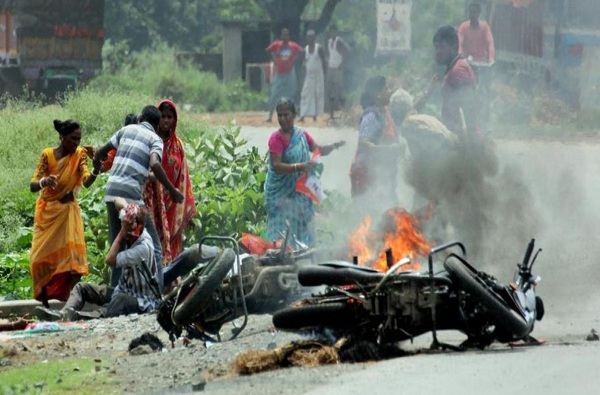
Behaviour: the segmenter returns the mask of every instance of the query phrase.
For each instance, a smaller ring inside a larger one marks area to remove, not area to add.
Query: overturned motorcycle
[[[466,260],[466,249],[461,242],[453,242],[433,248],[428,255],[428,272],[399,271],[412,260],[407,257],[396,263],[388,262],[389,269],[385,273],[344,262],[332,262],[301,268],[298,274],[299,283],[305,286],[327,286],[325,291],[290,307],[276,312],[273,317],[274,326],[280,330],[299,331],[327,328],[339,337],[348,336],[381,344],[407,340],[432,331],[433,339],[432,348],[462,350],[472,347],[484,348],[494,341],[509,342],[520,340],[536,342],[530,335],[533,330],[535,321],[542,319],[544,313],[543,302],[535,293],[535,287],[541,278],[532,274],[532,267],[541,249],[532,257],[535,241],[531,239],[513,282],[507,285],[501,284],[492,276],[478,270]],[[457,346],[440,342],[437,337],[437,330],[457,330],[467,335],[467,340]],[[443,256],[443,270],[434,271],[434,257]]]
[[[231,244],[231,248],[225,248],[215,256],[205,262],[199,262],[177,287],[164,296],[158,310],[157,320],[173,343],[185,330],[187,337],[216,341],[220,340],[220,329],[225,323],[232,322],[234,326],[230,339],[237,337],[247,324],[248,313],[271,313],[298,296],[302,289],[297,280],[298,266],[307,261],[312,261],[315,250],[295,240],[287,231],[283,236],[282,241],[260,255],[244,253],[240,252],[240,242],[228,237],[208,236],[199,241],[200,248],[208,241]]]

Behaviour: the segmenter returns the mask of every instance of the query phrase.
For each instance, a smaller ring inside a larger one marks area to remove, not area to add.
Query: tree
[[[334,11],[341,0],[173,0],[169,1],[157,0],[105,0],[105,20],[106,38],[114,42],[127,41],[129,48],[133,50],[139,50],[160,42],[166,42],[183,50],[193,51],[215,49],[215,37],[218,41],[221,20],[255,21],[269,19],[271,23],[271,30],[275,36],[279,36],[282,27],[287,27],[294,39],[300,40],[303,15],[312,8],[319,11],[320,15],[308,28],[315,29],[318,33],[323,31],[331,21]],[[212,45],[205,45],[206,41]]]
[[[217,0],[175,0],[171,1],[153,0],[106,0],[105,7],[105,19],[106,37],[116,42],[126,40],[132,50],[139,50],[160,42],[166,42],[181,49],[193,51],[201,49],[201,39],[217,30],[220,20],[220,12],[225,7]]]
[[[253,0],[269,15],[271,22],[271,31],[278,38],[282,28],[288,28],[292,37],[298,40],[301,36],[301,22],[302,16],[310,0]],[[325,30],[332,17],[336,7],[341,0],[327,0],[323,6],[320,17],[309,27],[315,30],[317,34]]]

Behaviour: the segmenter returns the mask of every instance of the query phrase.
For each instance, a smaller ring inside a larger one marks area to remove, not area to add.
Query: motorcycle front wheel
[[[355,308],[347,303],[343,302],[331,302],[333,303],[309,304],[286,308],[277,312],[273,316],[273,325],[277,328],[283,330],[299,330],[305,328],[309,328],[320,327],[334,329],[348,329],[357,324],[358,320]]]
[[[232,269],[236,256],[232,249],[226,248],[210,263],[202,274],[200,279],[193,274],[184,280],[181,286],[182,291],[186,290],[182,300],[176,305],[172,313],[172,319],[178,325],[185,325],[190,323],[196,315],[206,308],[214,291],[220,286],[228,272]]]
[[[506,305],[485,285],[477,278],[477,274],[468,269],[457,257],[451,255],[444,261],[444,267],[456,281],[461,289],[473,296],[481,303],[489,314],[494,318],[497,325],[510,334],[513,340],[521,339],[529,334],[529,328],[525,320],[521,317],[513,310]]]

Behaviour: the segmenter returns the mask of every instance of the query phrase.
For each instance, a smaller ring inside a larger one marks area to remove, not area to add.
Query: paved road
[[[465,394],[476,393],[497,394],[515,391],[538,394],[600,394],[600,372],[599,343],[583,340],[592,327],[600,330],[600,245],[597,240],[600,209],[600,145],[584,142],[568,144],[558,142],[501,140],[496,142],[502,171],[520,181],[499,194],[499,198],[521,189],[527,192],[527,201],[514,201],[512,208],[517,209],[516,205],[526,204],[536,221],[533,234],[544,249],[535,269],[543,277],[539,292],[545,300],[547,315],[533,333],[550,341],[545,347],[510,350],[499,348],[483,352],[429,354],[366,365],[363,369],[321,380],[310,394],[372,393],[375,387],[379,393]],[[348,171],[356,145],[356,132],[349,129],[320,129],[311,131],[318,143],[327,144],[344,138],[348,145],[325,159],[324,187],[348,194],[349,186]],[[505,258],[496,274],[508,276],[521,256],[529,239],[524,239],[519,246],[502,245],[503,239],[492,240],[505,250]],[[244,128],[243,133],[251,143],[265,149],[270,129]],[[412,192],[404,185],[400,185],[401,202],[407,203],[412,200]],[[510,207],[505,212],[495,213],[500,218],[511,215]]]

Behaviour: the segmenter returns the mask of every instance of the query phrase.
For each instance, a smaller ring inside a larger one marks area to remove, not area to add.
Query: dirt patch
[[[298,339],[297,335],[272,331],[271,315],[250,316],[248,325],[235,341],[226,341],[231,335],[232,324],[225,326],[220,333],[225,341],[218,343],[205,343],[195,339],[185,347],[180,340],[172,347],[167,334],[159,326],[154,315],[134,315],[107,319],[88,321],[86,329],[36,335],[5,340],[0,343],[0,372],[36,362],[46,361],[51,362],[60,360],[84,357],[102,361],[104,365],[110,366],[110,378],[118,382],[125,393],[141,393],[190,392],[200,383],[234,375],[231,365],[237,353],[249,349],[273,349]],[[151,351],[136,356],[128,352],[131,341],[148,332],[156,336],[167,346],[161,351]]]

